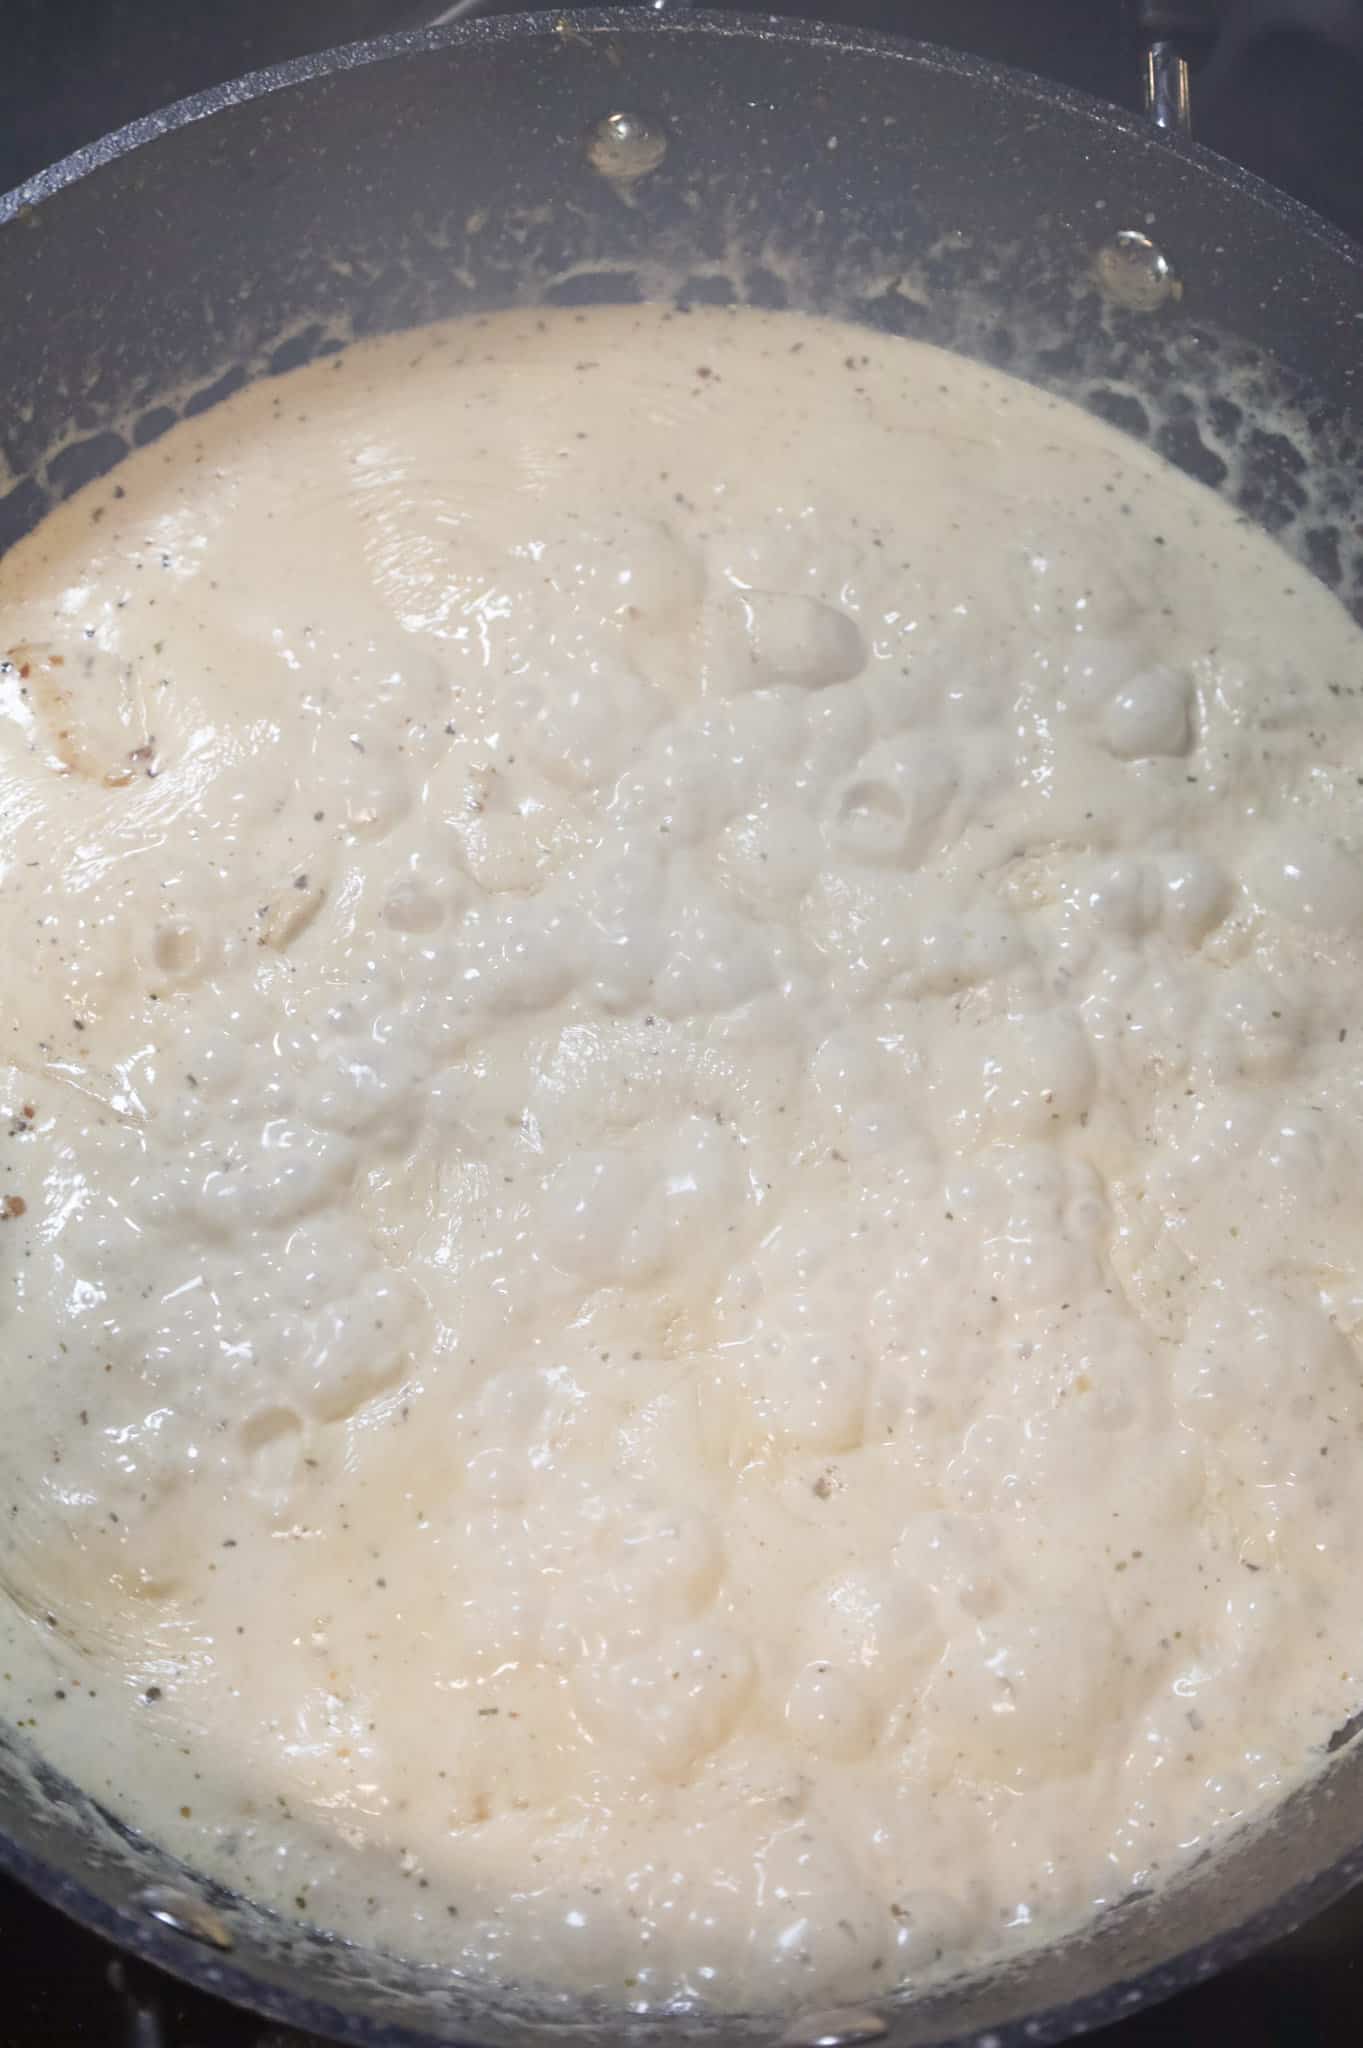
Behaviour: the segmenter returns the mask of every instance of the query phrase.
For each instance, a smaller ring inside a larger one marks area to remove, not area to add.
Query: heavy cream
[[[60,1767],[199,1867],[341,1933],[499,1980],[595,1989],[620,2004],[791,2005],[913,1984],[1045,1937],[1155,1881],[1297,1782],[1363,1696],[1363,1064],[1363,638],[1331,596],[1214,497],[1079,410],[939,351],[793,316],[638,308],[502,316],[363,345],[188,421],[64,507],[0,564],[0,938],[8,963],[0,1137],[0,1705]]]

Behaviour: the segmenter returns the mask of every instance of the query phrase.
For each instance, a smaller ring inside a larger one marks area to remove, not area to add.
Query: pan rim
[[[1035,73],[925,41],[793,16],[666,5],[658,0],[658,8],[599,7],[490,16],[433,28],[407,30],[340,45],[241,74],[139,116],[42,169],[0,197],[0,230],[95,172],[166,135],[265,96],[381,63],[443,50],[536,39],[686,35],[717,36],[737,41],[823,48],[850,55],[880,56],[921,70],[992,83],[1015,97],[1085,120],[1096,129],[1174,154],[1232,194],[1265,208],[1351,268],[1363,267],[1363,246],[1298,199],[1190,137],[1157,128],[1147,117]]]

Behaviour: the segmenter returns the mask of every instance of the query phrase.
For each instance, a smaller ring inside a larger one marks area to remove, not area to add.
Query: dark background
[[[808,14],[918,36],[1026,68],[1131,108],[1140,105],[1140,15],[1207,24],[1187,45],[1194,62],[1194,125],[1198,138],[1294,193],[1363,240],[1363,0],[1187,0],[878,0],[790,0],[770,11]],[[0,0],[0,190],[140,113],[243,71],[367,35],[420,25],[442,12],[441,0],[150,0]],[[119,1957],[11,1885],[0,1882],[0,2048],[305,2048],[304,2037],[265,2026]],[[1363,2048],[1363,1895],[1356,1895],[1232,1973],[1104,2032],[1106,2048]],[[505,0],[470,11],[508,11]]]

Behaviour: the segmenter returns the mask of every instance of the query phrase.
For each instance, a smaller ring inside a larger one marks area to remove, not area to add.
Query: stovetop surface
[[[410,28],[441,12],[446,1],[308,0],[233,0],[231,7],[172,0],[5,0],[0,85],[0,190],[139,113],[247,70],[394,28]],[[1200,139],[1301,197],[1363,240],[1363,0],[1215,0],[1225,39],[1207,80],[1194,79],[1194,123]],[[311,2037],[273,2027],[132,1962],[5,1881],[0,1879],[0,2048],[315,2048]],[[1116,2048],[1357,2048],[1363,2043],[1363,1889],[1238,1969],[1107,2030],[1101,2040]],[[812,15],[919,37],[1016,65],[1132,108],[1140,101],[1140,68],[1129,0],[792,0],[773,6],[762,10]],[[1335,39],[1301,32],[1304,17]],[[508,11],[505,0],[477,11]]]

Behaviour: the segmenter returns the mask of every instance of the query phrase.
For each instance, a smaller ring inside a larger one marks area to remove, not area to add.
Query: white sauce
[[[936,351],[786,316],[641,310],[502,317],[369,346],[230,400],[83,493],[0,566],[4,1008],[1,1704],[61,1766],[196,1863],[327,1926],[479,1973],[650,2002],[782,2003],[883,1989],[1055,1933],[1271,1805],[1363,1698],[1362,1215],[1363,639],[1331,597],[1208,494],[1079,411]]]

